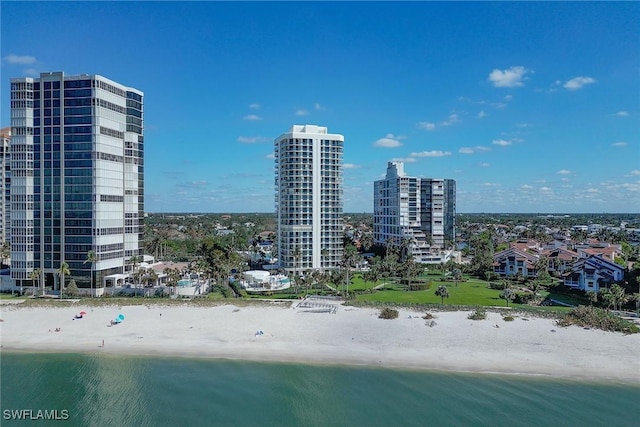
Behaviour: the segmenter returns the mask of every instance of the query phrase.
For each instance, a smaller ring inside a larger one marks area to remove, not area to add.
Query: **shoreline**
[[[433,311],[435,324],[430,328],[420,312],[399,308],[399,318],[390,320],[378,319],[378,309],[338,305],[335,313],[320,313],[302,309],[293,302],[287,306],[281,304],[250,306],[220,305],[204,307],[145,305],[91,307],[78,304],[56,307],[2,306],[0,324],[2,353],[71,353],[228,360],[250,362],[308,364],[322,366],[346,366],[513,376],[568,380],[584,380],[608,383],[640,384],[640,334],[627,335],[573,326],[561,328],[551,319],[517,313],[515,321],[505,322],[499,313],[488,312],[485,320],[475,321],[467,319],[468,311]],[[109,326],[109,322],[121,313],[125,318],[121,324]],[[81,319],[73,319],[83,308],[87,314]]]

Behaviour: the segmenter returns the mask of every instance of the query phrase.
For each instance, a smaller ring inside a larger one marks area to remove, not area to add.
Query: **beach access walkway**
[[[339,305],[343,303],[343,299],[337,297],[327,296],[307,295],[296,307],[300,309],[305,312],[320,313],[329,313],[336,314]]]

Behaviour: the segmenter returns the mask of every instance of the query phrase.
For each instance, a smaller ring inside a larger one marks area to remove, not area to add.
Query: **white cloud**
[[[28,64],[32,64],[36,62],[36,58],[32,56],[20,56],[13,54],[11,54],[4,57],[5,61],[10,64],[19,64],[23,65]]]
[[[435,130],[436,126],[435,123],[427,122],[419,122],[418,125],[418,127],[428,131],[432,131]]]
[[[491,164],[485,162],[478,165],[481,167],[489,167],[490,165]]]
[[[502,146],[507,146],[512,145],[512,141],[501,139],[497,139],[499,140],[494,140],[493,139],[492,144]]]
[[[315,103],[314,107],[316,111],[317,110],[325,110],[326,108],[320,104],[319,103]]]
[[[412,157],[440,157],[447,156],[451,155],[451,152],[447,151],[435,150],[430,151],[414,152],[413,152],[409,155]]]
[[[566,175],[571,174],[572,172],[568,170],[563,169],[563,170],[558,171],[557,174]]]
[[[617,116],[625,117],[629,115],[630,114],[626,111],[620,111],[614,114]]]
[[[550,192],[553,190],[549,187],[544,186],[540,188],[540,191],[543,192]]]
[[[393,148],[398,147],[404,145],[399,141],[400,137],[397,137],[392,134],[387,134],[386,137],[378,139],[378,140],[374,142],[374,146],[380,147]]]
[[[633,170],[629,173],[631,173],[631,175],[640,175],[640,170]]]
[[[525,184],[521,186],[521,189],[526,190],[534,189],[533,188],[533,186]]]
[[[356,169],[361,167],[362,166],[350,163],[345,163],[344,165],[343,163],[343,168],[346,169]]]
[[[622,142],[617,142],[612,144],[613,147],[624,147],[628,145],[628,144],[629,143],[625,142],[620,141]]]
[[[504,100],[507,101],[511,100],[514,97],[511,95],[506,95],[505,97],[504,95]]]
[[[477,118],[481,119],[482,118],[486,117],[487,115],[484,110],[482,110],[477,114]]]
[[[447,127],[445,126],[450,126],[455,123],[459,122],[459,118],[458,114],[454,113],[451,113],[446,120],[441,123],[441,126]]]
[[[588,84],[592,84],[596,82],[596,80],[590,77],[586,77],[580,76],[572,79],[566,82],[563,86],[566,89],[571,90],[575,90],[579,89]]]
[[[459,149],[459,152],[463,154],[472,154],[476,152],[484,152],[492,150],[488,147],[481,146],[477,146],[475,147],[463,147]]]
[[[262,120],[262,117],[259,116],[254,114],[249,114],[251,115],[244,116],[243,119],[246,120],[255,121]]]
[[[249,105],[249,108],[254,109],[260,109],[261,107],[261,105],[257,103],[253,103]]]
[[[309,112],[307,110],[303,109],[298,109],[295,113],[295,115],[300,116],[305,116],[309,114]]]
[[[29,76],[34,76],[34,77],[38,75],[38,71],[34,68],[28,68],[24,70],[24,74],[25,74]]]
[[[491,81],[495,87],[515,87],[524,86],[522,81],[527,73],[532,73],[532,71],[527,69],[522,66],[515,66],[504,70],[494,69],[489,75],[489,81]]]
[[[598,189],[594,188],[590,188],[586,189],[586,192],[589,193],[598,193],[599,191]]]
[[[275,159],[275,157],[274,153],[269,153],[271,154],[267,154],[265,157],[268,159]]]
[[[270,141],[270,139],[265,137],[257,136],[249,137],[243,136],[239,136],[237,139],[238,142],[247,144],[251,144],[262,143]]]

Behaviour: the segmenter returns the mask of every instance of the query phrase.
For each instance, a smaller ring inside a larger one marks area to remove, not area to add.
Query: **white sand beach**
[[[378,318],[379,310],[338,305],[335,313],[317,313],[296,306],[299,302],[244,306],[224,305],[205,307],[154,304],[134,306],[86,307],[81,302],[53,308],[37,307],[1,306],[1,350],[157,355],[330,364],[365,365],[400,368],[535,375],[640,383],[640,334],[629,335],[573,326],[566,328],[558,327],[554,320],[521,315],[511,322],[504,321],[501,314],[489,312],[486,320],[475,321],[467,319],[468,312],[433,312],[436,325],[428,326],[423,313],[400,308],[399,319],[387,320]],[[115,326],[108,325],[121,313],[125,321]],[[86,312],[82,319],[73,319],[81,310]]]

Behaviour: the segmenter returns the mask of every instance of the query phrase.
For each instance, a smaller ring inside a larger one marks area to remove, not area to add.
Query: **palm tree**
[[[157,282],[158,278],[158,274],[151,268],[150,268],[146,270],[144,278],[145,285],[146,287],[150,287],[154,285]]]
[[[96,255],[95,251],[91,250],[87,252],[87,257],[83,264],[87,263],[91,263],[90,276],[90,281],[91,295],[93,298],[93,277],[94,263],[98,261],[97,255]]]
[[[168,267],[164,269],[164,273],[167,275],[168,280],[168,284],[173,287],[173,293],[175,296],[176,292],[176,287],[179,280],[180,280],[181,274],[179,269]]]
[[[302,256],[301,251],[299,246],[297,246],[292,250],[292,255],[294,259],[294,277],[295,283],[294,283],[296,295],[298,292],[298,269],[300,260]]]
[[[401,268],[404,273],[404,280],[406,284],[406,291],[412,290],[410,286],[412,281],[411,279],[417,275],[418,267],[419,267],[412,256],[408,256],[401,264]]]
[[[610,295],[610,299],[614,310],[616,310],[625,303],[628,299],[625,293],[625,289],[618,284],[614,284],[609,291]]]
[[[372,232],[368,231],[367,232],[363,232],[361,237],[360,239],[362,251],[370,250],[373,245],[373,236]]]
[[[1,264],[4,264],[4,261],[10,257],[10,244],[7,242],[3,242],[0,246],[0,258]]]
[[[132,265],[131,271],[135,271],[137,266],[137,265],[141,263],[142,259],[140,256],[137,255],[130,257],[129,261]]]
[[[589,300],[591,306],[592,304],[598,301],[598,296],[597,292],[593,291],[587,291],[586,294]]]
[[[338,295],[339,291],[338,289],[339,285],[342,281],[344,275],[342,270],[334,270],[330,272],[330,281],[335,287],[334,291],[336,292],[336,295]]]
[[[535,264],[535,268],[537,272],[537,277],[542,280],[547,280],[549,277],[549,263],[550,265],[549,258],[546,256],[540,256],[536,262]]]
[[[370,274],[370,279],[373,283],[372,284],[372,292],[376,285],[376,284],[380,279],[382,275],[383,266],[382,265],[379,258],[378,259],[377,257],[373,259],[375,260],[371,266],[371,268],[369,272]]]
[[[355,262],[357,261],[358,257],[357,249],[352,245],[348,245],[345,249],[343,253],[342,265],[344,269],[345,273],[345,280],[346,288],[345,295],[348,295],[349,290],[350,278],[350,271]]]
[[[448,298],[449,296],[448,288],[446,286],[442,285],[440,285],[435,292],[435,294],[441,297],[441,303],[444,304],[444,298]]]
[[[65,276],[70,274],[69,264],[64,261],[62,261],[59,268],[58,272],[60,279],[60,297],[61,299],[63,294],[65,283]]]
[[[40,287],[40,283],[44,284],[44,282],[41,282],[42,269],[41,268],[37,268],[33,270],[32,270],[29,275],[29,279],[33,280],[36,283],[38,288]],[[44,295],[44,287],[43,285],[42,291],[42,295]]]

